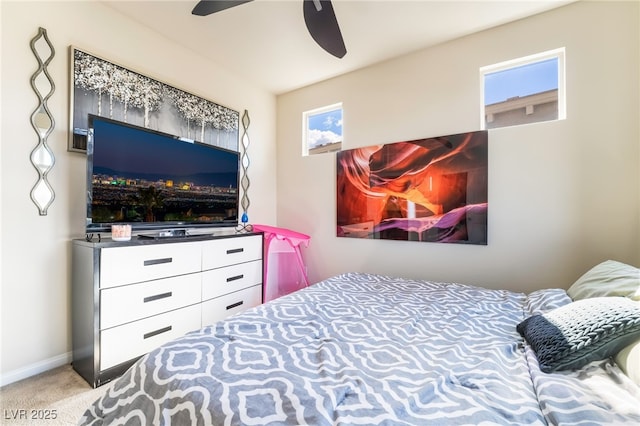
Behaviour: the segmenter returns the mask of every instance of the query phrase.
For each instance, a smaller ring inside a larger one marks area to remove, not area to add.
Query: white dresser
[[[154,240],[133,238],[128,242],[72,240],[72,310],[73,368],[93,386],[98,386],[123,373],[136,359],[160,345],[186,333],[213,323],[230,315],[263,303],[263,238],[261,233]]]

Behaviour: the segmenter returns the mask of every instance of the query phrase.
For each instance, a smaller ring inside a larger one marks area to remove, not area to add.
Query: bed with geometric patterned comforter
[[[640,388],[621,372],[612,360],[593,361],[577,371],[541,373],[535,354],[516,330],[517,325],[532,314],[544,312],[572,302],[564,290],[552,289],[525,294],[452,283],[442,283],[349,272],[251,309],[166,344],[138,360],[123,376],[108,385],[108,391],[87,410],[79,423],[101,425],[452,425],[640,424]]]

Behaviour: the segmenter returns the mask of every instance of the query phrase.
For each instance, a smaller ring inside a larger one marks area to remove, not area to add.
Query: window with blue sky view
[[[304,134],[303,138],[304,142],[303,153],[308,154],[314,154],[322,152],[329,152],[341,149],[343,134],[343,111],[341,103],[332,105],[305,112],[303,115],[304,119]]]
[[[507,100],[514,97],[521,97],[538,93],[558,88],[558,58],[553,58],[516,67],[496,72],[485,74],[485,105],[488,105]]]
[[[550,51],[481,68],[482,98],[482,123],[486,129],[545,121],[556,120],[565,118],[564,78],[564,48]]]

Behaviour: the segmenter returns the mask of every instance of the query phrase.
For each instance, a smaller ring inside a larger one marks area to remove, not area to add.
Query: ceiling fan
[[[346,49],[338,23],[330,0],[303,0],[303,13],[306,25],[312,38],[326,51],[334,56],[341,58],[346,54]],[[192,15],[205,16],[214,13],[249,2],[254,0],[200,0],[192,11]]]

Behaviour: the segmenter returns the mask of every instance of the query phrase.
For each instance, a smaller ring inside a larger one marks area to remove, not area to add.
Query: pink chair
[[[284,228],[275,227],[264,225],[253,225],[253,231],[264,232],[264,303],[309,285],[306,268],[300,250],[301,246],[308,247],[310,236]]]

